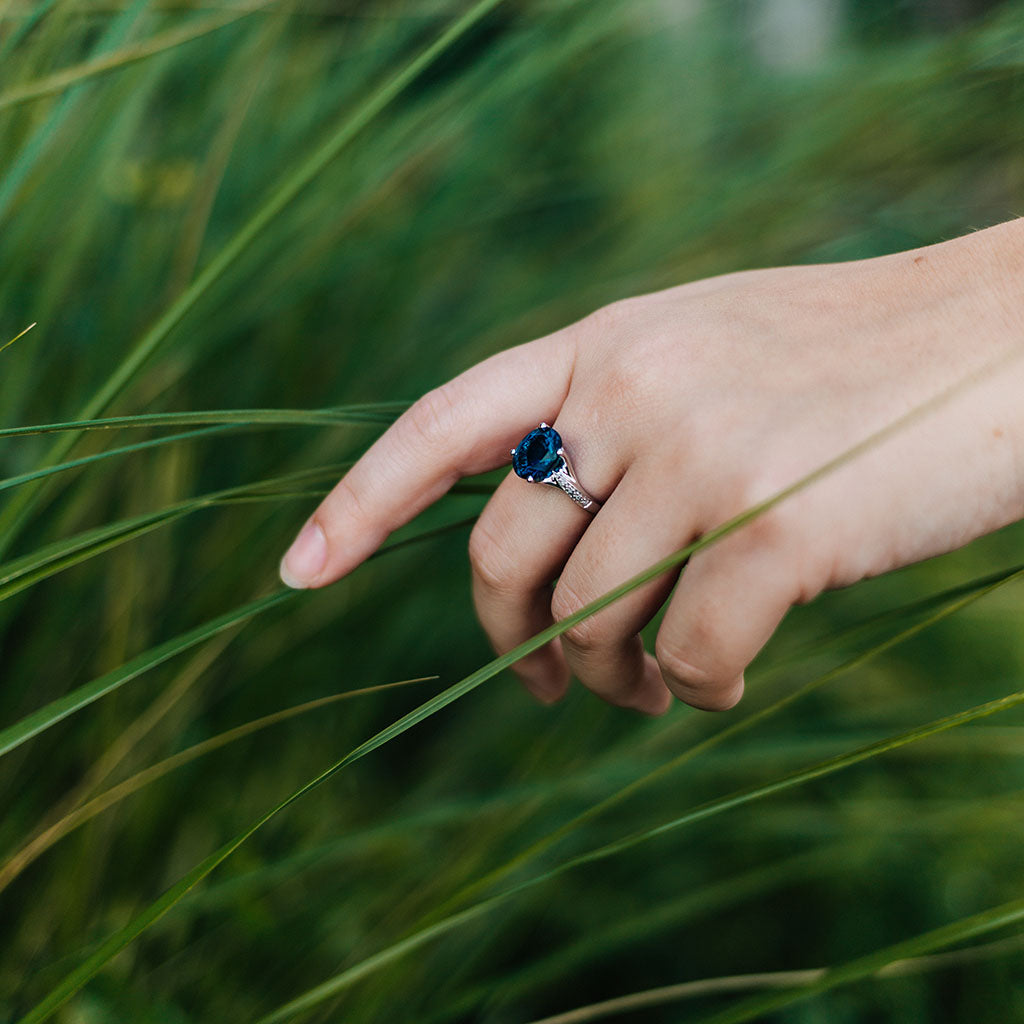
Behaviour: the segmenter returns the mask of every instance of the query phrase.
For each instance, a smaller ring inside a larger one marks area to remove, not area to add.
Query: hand
[[[782,489],[1024,341],[1024,219],[928,248],[859,262],[738,273],[618,302],[563,330],[489,358],[420,399],[374,444],[317,509],[282,562],[282,578],[291,586],[325,586],[352,571],[395,529],[443,495],[459,477],[507,464],[511,447],[543,420],[559,430],[581,483],[604,507],[593,517],[556,488],[529,484],[510,473],[484,510],[470,538],[474,598],[480,620],[497,652],[504,652],[737,514]],[[792,605],[820,593],[959,546],[1024,514],[1024,371],[1014,360],[692,558],[681,577],[669,572],[586,619],[514,667],[532,693],[546,702],[561,697],[572,673],[605,700],[654,714],[666,710],[672,694],[701,709],[729,709],[742,695],[744,670]],[[674,589],[651,658],[637,635]]]

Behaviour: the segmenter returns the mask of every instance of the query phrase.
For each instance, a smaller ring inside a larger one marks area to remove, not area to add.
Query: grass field
[[[1024,528],[1017,524],[960,552],[830,595],[793,612],[753,669],[740,707],[716,716],[679,707],[655,722],[608,707],[577,687],[554,709],[534,704],[492,658],[471,611],[465,549],[470,523],[502,473],[465,482],[343,583],[314,593],[281,592],[276,564],[296,528],[340,473],[411,399],[488,354],[561,326],[616,298],[734,269],[869,256],[944,239],[1024,213],[1024,4],[705,0],[223,0],[0,0],[0,347],[0,378],[0,1020],[75,1022],[527,1022],[630,995],[626,1003],[560,1021],[1003,1024],[1024,1020],[1024,633]]]

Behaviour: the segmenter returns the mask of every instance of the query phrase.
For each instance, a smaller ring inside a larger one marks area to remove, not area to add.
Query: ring
[[[541,423],[539,427],[529,432],[516,447],[511,450],[513,468],[517,475],[531,483],[544,483],[558,487],[584,509],[595,515],[602,505],[584,491],[576,477],[558,432],[546,423]]]

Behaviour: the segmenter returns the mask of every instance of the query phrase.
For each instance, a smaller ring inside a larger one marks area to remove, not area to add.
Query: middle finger
[[[562,620],[688,543],[697,532],[695,510],[665,499],[665,473],[636,462],[629,470],[571,555],[555,588],[552,603],[555,619]],[[654,657],[645,653],[639,633],[666,600],[680,573],[679,566],[645,583],[570,628],[560,639],[570,667],[583,684],[609,702],[654,714],[665,712],[672,701]]]

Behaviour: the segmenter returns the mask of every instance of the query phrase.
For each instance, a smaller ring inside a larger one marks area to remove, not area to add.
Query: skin
[[[925,410],[878,443],[692,558],[682,575],[671,571],[612,604],[514,666],[528,689],[542,701],[557,701],[573,676],[608,702],[658,715],[675,696],[699,709],[728,709],[742,697],[744,671],[794,603],[960,546],[1021,517],[1024,495],[1024,219],[925,248],[863,261],[735,273],[615,303],[560,331],[496,355],[422,397],[374,444],[316,510],[281,563],[287,585],[320,588],[350,573],[397,528],[440,497],[458,478],[509,463],[508,450],[542,420],[554,425],[565,441],[581,483],[604,507],[593,517],[553,487],[531,485],[509,473],[483,512],[469,543],[476,611],[495,649],[501,654],[740,512],[770,497],[924,403]],[[638,632],[668,599],[653,656],[644,651]]]

